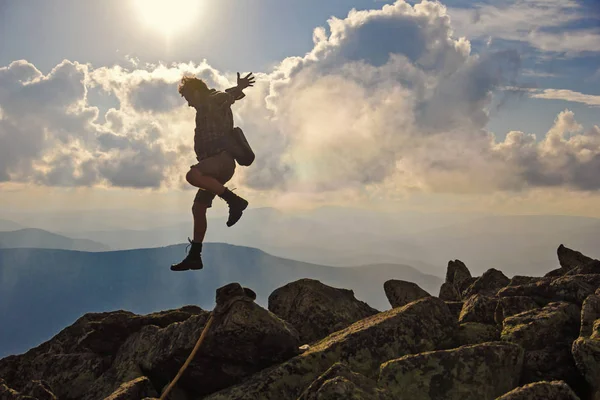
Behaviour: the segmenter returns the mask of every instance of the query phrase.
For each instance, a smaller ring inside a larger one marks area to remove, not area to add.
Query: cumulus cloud
[[[507,40],[524,42],[541,51],[558,52],[576,55],[586,52],[600,52],[600,31],[596,28],[574,28],[573,24],[577,21],[599,17],[597,6],[593,4],[587,5],[583,2],[578,0],[507,0],[499,2],[477,4],[473,7],[465,8],[451,8],[449,12],[452,18],[453,25],[458,33],[472,39],[488,40],[492,37]]]
[[[546,137],[541,140],[522,132],[510,132],[501,143],[485,129],[494,96],[501,96],[506,87],[518,86],[520,59],[516,52],[507,51],[472,54],[469,40],[455,36],[446,8],[439,3],[424,1],[414,7],[401,0],[377,10],[351,11],[345,19],[331,18],[326,26],[314,29],[314,48],[304,56],[286,58],[270,73],[256,73],[257,82],[234,107],[235,123],[243,128],[258,157],[250,168],[239,168],[234,183],[259,191],[295,192],[304,195],[364,191],[393,193],[401,189],[459,193],[525,189],[532,187],[565,186],[594,191],[600,187],[598,127],[584,133],[569,110],[560,114]],[[207,63],[141,65],[137,61],[132,70],[119,66],[95,68],[66,60],[45,76],[27,61],[18,61],[0,69],[0,180],[29,181],[50,185],[98,185],[128,187],[186,187],[182,177],[195,159],[192,149],[194,112],[177,94],[177,83],[183,74],[194,74],[205,79],[210,86],[221,90],[235,84],[235,73],[217,71]],[[117,98],[120,107],[107,110],[102,123],[98,122],[99,109],[88,103],[87,92],[91,87],[108,92]]]

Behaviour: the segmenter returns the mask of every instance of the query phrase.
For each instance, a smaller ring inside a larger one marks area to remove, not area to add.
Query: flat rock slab
[[[255,374],[238,385],[207,396],[205,400],[228,399],[247,400],[274,399],[295,399],[316,379],[336,362],[345,362],[352,371],[373,379],[377,376],[381,364],[400,355],[419,353],[436,349],[446,345],[454,335],[457,325],[446,304],[438,298],[430,297],[409,304],[404,307],[391,309],[355,323],[341,331],[335,333],[316,343],[305,352],[283,363]]]
[[[545,381],[528,384],[513,390],[495,400],[580,400],[580,399],[566,383],[562,381],[555,381],[547,382]]]
[[[519,381],[524,355],[524,350],[516,344],[501,342],[492,342],[477,345],[460,347],[456,349],[428,352],[404,357],[383,363],[378,384],[389,392],[398,400],[492,400],[516,387]]]

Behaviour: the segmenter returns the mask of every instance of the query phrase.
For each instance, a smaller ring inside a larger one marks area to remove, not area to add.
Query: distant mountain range
[[[180,245],[158,248],[103,252],[87,252],[41,249],[0,249],[0,312],[2,328],[0,332],[0,357],[23,352],[50,338],[85,313],[123,309],[139,313],[144,313],[180,307],[187,304],[195,304],[207,309],[213,308],[215,288],[236,281],[255,290],[260,304],[266,307],[268,297],[274,289],[300,278],[313,278],[331,286],[353,289],[356,297],[381,310],[390,309],[382,284],[389,279],[401,279],[416,283],[433,295],[437,295],[443,279],[436,276],[425,274],[409,266],[385,264],[347,268],[322,266],[275,257],[257,249],[226,244],[207,243],[202,254],[206,267],[200,271],[172,272],[168,267],[186,256],[186,245]]]
[[[74,239],[43,230],[31,228],[26,228],[13,231],[8,231],[0,232],[0,248],[34,248],[59,249],[85,251],[105,251],[111,249],[107,245],[87,239]]]
[[[276,256],[324,265],[345,266],[378,263],[393,263],[410,265],[431,274],[443,276],[448,260],[459,259],[465,262],[474,273],[480,274],[490,268],[497,268],[509,275],[522,274],[540,275],[558,266],[555,251],[561,243],[597,258],[600,254],[597,238],[600,234],[600,220],[588,217],[532,215],[507,216],[456,214],[392,214],[373,211],[361,211],[332,207],[292,215],[272,209],[249,209],[235,227],[226,228],[224,218],[210,218],[206,241],[227,243],[258,248]],[[149,230],[72,231],[63,233],[71,237],[85,238],[106,244],[115,249],[158,247],[182,242],[191,235],[192,225],[191,221]]]

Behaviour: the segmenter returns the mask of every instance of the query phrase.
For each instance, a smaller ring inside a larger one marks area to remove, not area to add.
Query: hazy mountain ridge
[[[415,261],[421,263],[422,268],[431,273],[442,274],[448,259],[463,258],[477,274],[491,267],[504,270],[510,274],[526,273],[541,274],[557,262],[551,255],[559,242],[598,257],[600,256],[596,238],[600,235],[600,219],[573,216],[521,215],[510,216],[407,213],[397,214],[330,207],[290,215],[273,209],[250,209],[234,228],[226,228],[224,218],[210,218],[206,241],[227,243],[258,248],[277,256],[326,265],[358,265],[374,257],[372,262],[389,262],[413,265]],[[192,220],[156,230],[70,233],[72,237],[83,237],[106,243],[114,248],[144,248],[168,245],[181,242],[191,235]]]
[[[0,248],[33,248],[56,249],[84,251],[103,251],[110,250],[110,247],[102,243],[86,239],[73,239],[68,237],[43,230],[34,228],[24,228],[19,230],[0,232]]]
[[[415,282],[432,294],[437,292],[442,281],[439,277],[424,274],[409,266],[395,265],[379,265],[347,268],[329,267],[276,257],[256,249],[232,245],[207,243],[203,252],[205,270],[176,273],[169,270],[170,264],[180,260],[186,255],[185,244],[158,248],[103,252],[83,252],[63,250],[31,249],[0,249],[0,313],[3,317],[3,324],[9,328],[0,331],[0,355],[21,352],[49,338],[84,313],[124,309],[139,313],[148,313],[160,310],[180,307],[187,304],[196,304],[204,308],[211,308],[214,302],[214,289],[232,281],[238,281],[256,290],[259,304],[266,304],[267,296],[276,288],[288,282],[303,278],[317,279],[327,284],[354,290],[356,297],[379,309],[390,308],[381,287],[387,279],[403,279]]]

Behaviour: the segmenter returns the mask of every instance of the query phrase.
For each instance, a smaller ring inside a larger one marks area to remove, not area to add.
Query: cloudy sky
[[[596,0],[502,0],[429,2],[364,0],[259,0],[135,1],[0,0],[0,209],[8,211],[114,208],[188,212],[194,193],[183,178],[195,159],[193,144],[194,112],[176,92],[181,75],[194,73],[219,90],[235,85],[236,72],[254,72],[258,82],[233,108],[236,124],[243,128],[258,157],[250,168],[239,167],[231,185],[255,206],[310,207],[326,203],[379,209],[571,214],[600,217],[600,81],[600,3]]]

